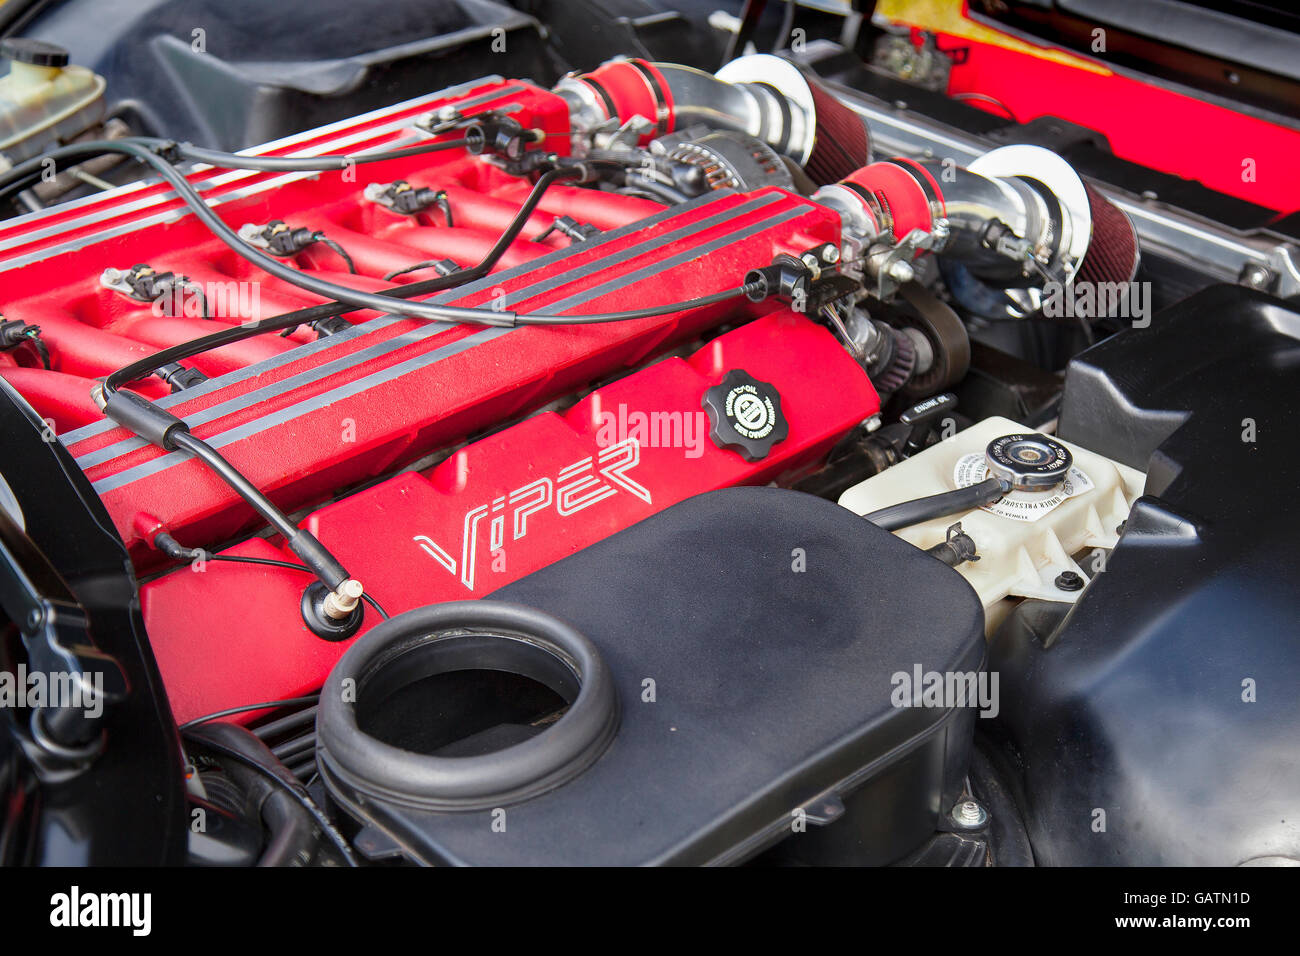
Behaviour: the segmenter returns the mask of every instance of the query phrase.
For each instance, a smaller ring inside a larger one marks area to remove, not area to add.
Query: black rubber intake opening
[[[512,604],[467,601],[431,606],[398,615],[363,636],[336,665],[323,689],[318,717],[318,758],[326,785],[345,805],[367,796],[428,810],[477,810],[520,802],[570,781],[598,759],[618,731],[618,706],[611,676],[595,647],[576,629],[541,611]]]

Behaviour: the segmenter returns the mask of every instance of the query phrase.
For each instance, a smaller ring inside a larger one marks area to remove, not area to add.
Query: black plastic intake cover
[[[489,599],[536,607],[572,624],[596,646],[612,674],[622,714],[620,729],[602,756],[575,779],[504,809],[504,832],[494,832],[491,811],[432,812],[370,803],[364,813],[416,857],[427,861],[492,865],[573,864],[599,865],[728,863],[742,861],[792,833],[793,811],[834,821],[785,841],[812,848],[831,839],[860,863],[895,860],[929,836],[961,787],[974,719],[973,708],[894,706],[892,676],[902,671],[977,672],[985,653],[982,606],[963,578],[939,561],[833,503],[801,493],[771,488],[737,488],[692,498],[493,594]]]

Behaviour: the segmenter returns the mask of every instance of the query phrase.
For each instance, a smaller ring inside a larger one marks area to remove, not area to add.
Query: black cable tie
[[[151,151],[167,162],[175,165],[181,163],[184,159],[184,154],[180,145],[174,141],[166,141],[154,145]]]

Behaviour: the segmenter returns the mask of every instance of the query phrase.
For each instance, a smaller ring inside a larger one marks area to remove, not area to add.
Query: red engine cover
[[[569,328],[445,326],[385,316],[222,376],[168,405],[284,508],[295,507],[507,418],[612,371],[644,360],[652,350],[707,329],[735,307],[720,306],[637,321]],[[750,195],[724,194],[667,211],[453,291],[441,300],[471,306],[503,301],[512,309],[609,310],[686,299],[740,284],[746,271],[779,253],[835,239],[831,214],[818,206],[776,189]],[[154,515],[186,543],[218,540],[237,531],[250,512],[225,484],[183,453],[163,453],[122,429],[91,425],[64,438],[129,543],[140,553],[139,514]]]
[[[490,591],[691,495],[735,483],[765,482],[809,466],[880,405],[864,373],[825,329],[773,303],[757,306],[741,301],[630,322],[564,327],[447,326],[354,311],[352,329],[319,339],[305,327],[287,339],[265,335],[201,355],[192,363],[211,379],[174,395],[156,378],[136,386],[187,422],[285,510],[317,506],[346,490],[647,362],[719,325],[763,316],[716,339],[688,360],[670,358],[602,387],[561,416],[544,412],[467,447],[433,470],[406,472],[315,511],[304,521],[391,612]],[[133,360],[225,325],[314,304],[312,297],[257,270],[213,238],[166,188],[142,183],[0,225],[5,317],[41,326],[54,371],[17,366],[12,355],[0,356],[0,370],[45,417],[99,492],[141,571],[163,566],[149,540],[164,527],[186,546],[210,546],[260,526],[249,508],[199,462],[154,447],[102,418],[89,397],[96,379]],[[840,238],[838,214],[776,187],[745,194],[725,191],[670,208],[625,195],[554,186],[494,274],[439,297],[457,304],[580,314],[684,300],[738,286],[750,269]],[[383,276],[423,260],[450,258],[463,267],[478,261],[518,210],[530,184],[462,151],[447,151],[319,174],[201,171],[190,177],[231,227],[277,220],[323,232],[350,253],[358,274],[348,274],[334,252],[317,245],[291,260],[299,268],[369,292],[393,284]],[[142,587],[146,622],[178,719],[318,687],[346,645],[327,644],[305,631],[298,610],[304,574],[215,563],[172,572]],[[566,151],[569,120],[563,100],[526,83],[489,79],[260,148],[264,154],[352,153],[406,146],[425,137],[412,122],[449,102],[466,114],[508,106],[514,118],[547,136],[550,150]],[[790,435],[754,464],[708,440],[700,396],[734,368],[774,385],[782,395]],[[206,320],[179,299],[163,310],[101,282],[103,270],[139,264],[183,275],[205,289]],[[365,185],[399,180],[444,191],[453,213],[406,217],[365,199]],[[576,244],[549,228],[560,214],[593,224],[601,232]],[[293,558],[270,540],[253,537],[229,553]],[[666,444],[652,426],[658,421],[680,429]]]
[[[601,388],[562,415],[542,413],[462,449],[430,471],[407,472],[318,510],[303,521],[391,613],[441,601],[479,597],[690,496],[730,485],[768,482],[821,459],[846,432],[880,408],[868,378],[828,331],[800,315],[783,310],[724,334],[687,360],[667,359]],[[275,568],[209,563],[171,573],[141,588],[146,623],[178,721],[238,705],[293,696],[316,688],[349,644],[323,642],[304,627],[297,605],[309,576]],[[735,368],[777,388],[790,433],[764,459],[751,463],[713,443],[701,404],[704,392]],[[229,550],[229,554],[295,560],[287,551],[256,537]],[[367,610],[366,627],[377,622]]]

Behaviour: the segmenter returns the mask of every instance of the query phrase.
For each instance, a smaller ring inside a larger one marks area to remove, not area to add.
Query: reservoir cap
[[[33,39],[11,37],[0,41],[0,56],[12,61],[39,66],[62,68],[69,64],[69,52],[64,48],[54,44]]]
[[[985,452],[990,476],[1009,482],[1013,489],[1035,491],[1047,490],[1057,486],[1065,477],[1073,462],[1072,454],[1062,443],[1039,433],[1020,433],[1001,436],[989,443]]]

